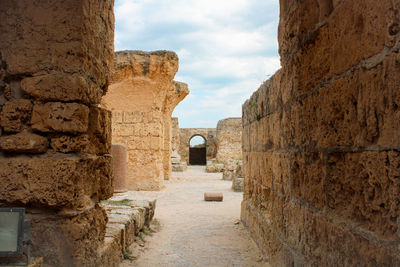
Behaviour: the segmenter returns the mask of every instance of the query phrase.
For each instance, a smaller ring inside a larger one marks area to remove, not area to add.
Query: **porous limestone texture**
[[[156,203],[156,199],[148,200],[137,200],[126,194],[117,194],[107,201],[103,201],[101,205],[106,211],[108,219],[105,231],[105,241],[101,249],[101,258],[102,266],[113,267],[118,267],[128,251],[128,247],[135,241],[140,231],[146,227],[149,228],[155,213]]]
[[[181,158],[177,151],[176,150],[172,152],[171,157],[172,171],[179,172],[185,171],[187,169],[187,165],[186,162],[182,162],[181,159]]]
[[[129,190],[160,190],[163,186],[163,180],[168,177],[171,170],[170,154],[171,144],[171,115],[175,107],[189,92],[186,84],[172,81],[178,69],[178,57],[174,52],[164,51],[147,52],[137,51],[123,51],[115,53],[114,62],[113,80],[102,100],[102,106],[112,111],[112,142],[126,145],[128,150],[128,161],[127,184]]]
[[[229,118],[218,121],[216,132],[216,144],[217,148],[216,159],[217,162],[226,163],[224,162],[230,159],[237,159],[242,160],[242,118]]]
[[[236,177],[232,179],[232,187],[233,191],[238,192],[243,192],[244,190],[244,178]]]
[[[215,158],[207,161],[207,163],[205,171],[211,173],[219,172],[223,172],[224,170],[224,164],[222,163],[218,163]]]
[[[113,59],[114,27],[113,1],[70,0],[66,1],[45,0],[41,1],[5,0],[0,3],[0,185],[0,207],[26,207],[26,218],[32,220],[31,251],[34,257],[43,257],[43,266],[99,266],[98,250],[103,243],[107,218],[103,209],[97,205],[100,200],[109,198],[112,194],[112,176],[110,151],[111,139],[111,113],[99,107],[100,101],[107,88]]]
[[[229,118],[218,121],[216,132],[215,142],[216,146],[216,158],[210,160],[207,165],[206,172],[223,172],[222,178],[225,180],[231,180],[235,177],[242,177],[241,171],[242,163],[242,118]]]
[[[243,177],[242,168],[243,162],[242,160],[232,159],[228,159],[227,161],[226,159],[224,166],[223,175],[222,179],[227,180],[231,180],[234,178],[239,177]]]
[[[229,118],[218,121],[216,132],[216,144],[217,150],[216,157],[216,161],[220,163],[224,164],[223,175],[223,180],[231,180],[236,177],[242,177],[241,171],[242,161],[242,118]]]
[[[243,152],[245,187],[241,217],[272,266],[400,266],[400,239],[399,232],[400,210],[400,155],[399,151],[400,131],[400,26],[400,2],[389,0],[375,1],[353,0],[318,0],[292,1],[280,0],[279,47],[282,68],[259,88],[243,106]]]
[[[190,139],[195,136],[202,136],[206,141],[206,159],[208,160],[215,157],[216,153],[216,146],[215,142],[216,130],[215,128],[179,128],[179,155],[181,156],[181,160],[189,164],[189,151]]]
[[[172,171],[175,172],[183,172],[187,170],[187,166],[186,162],[182,162],[178,163],[172,163]]]
[[[175,152],[179,154],[180,142],[180,136],[179,119],[176,117],[172,117],[171,120],[171,148],[173,154]]]

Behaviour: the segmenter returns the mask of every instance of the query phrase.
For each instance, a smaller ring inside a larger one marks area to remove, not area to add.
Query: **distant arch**
[[[190,165],[189,157],[190,143],[191,139],[196,136],[200,136],[206,140],[206,159],[209,160],[216,157],[216,142],[215,144],[216,128],[179,128],[179,155],[181,156],[181,160],[185,162]]]
[[[195,134],[193,135],[189,138],[188,143],[189,147],[192,146],[191,142],[197,137],[199,137],[204,140],[204,146],[207,146],[207,138],[201,134]]]
[[[189,164],[192,165],[206,165],[207,159],[207,138],[200,134],[195,134],[190,137],[187,145],[189,146]]]

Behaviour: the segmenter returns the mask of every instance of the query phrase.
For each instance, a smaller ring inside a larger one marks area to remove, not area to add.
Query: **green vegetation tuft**
[[[125,199],[116,201],[112,200],[105,200],[104,202],[111,205],[126,206],[130,206],[134,203],[131,202],[133,201],[128,199]]]
[[[257,103],[253,103],[249,105],[254,108],[259,106],[258,105]]]

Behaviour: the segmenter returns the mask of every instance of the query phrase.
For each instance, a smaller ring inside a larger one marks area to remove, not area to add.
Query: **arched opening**
[[[190,138],[189,143],[189,164],[192,165],[206,165],[206,149],[207,143],[206,145],[206,140],[203,136],[199,135],[195,135]]]

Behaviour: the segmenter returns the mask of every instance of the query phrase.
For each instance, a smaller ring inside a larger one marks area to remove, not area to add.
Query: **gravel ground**
[[[145,267],[160,266],[270,266],[262,261],[262,257],[257,247],[239,221],[240,215],[240,205],[242,198],[242,193],[232,192],[231,187],[231,181],[223,181],[221,173],[206,173],[203,166],[190,166],[186,172],[173,173],[171,180],[166,182],[166,188],[158,192],[137,192],[131,191],[120,195],[121,199],[127,196],[139,199],[157,199],[154,224],[155,234],[145,236],[145,242],[134,243],[130,248],[133,252],[134,260],[125,260],[121,265],[122,267],[133,266]],[[207,202],[203,200],[203,192],[222,192],[224,197],[223,202]]]

